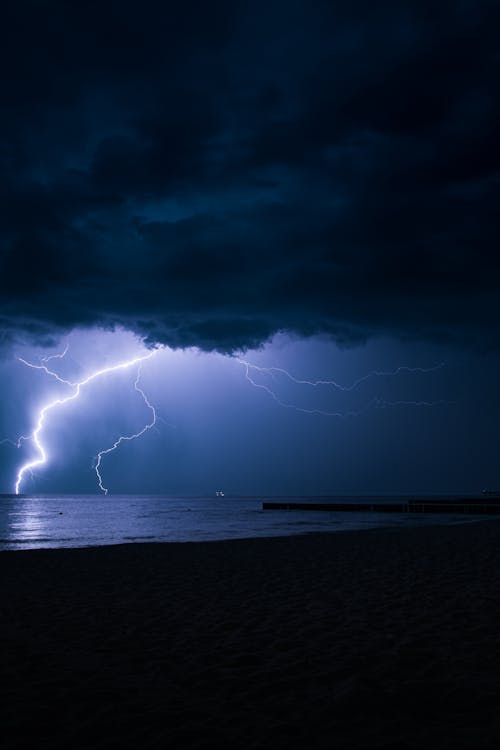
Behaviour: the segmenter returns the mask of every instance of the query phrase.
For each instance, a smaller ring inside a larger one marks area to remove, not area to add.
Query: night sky
[[[61,377],[75,383],[97,370],[162,347],[142,365],[139,383],[159,416],[155,427],[103,458],[103,474],[110,492],[289,494],[424,492],[477,492],[483,487],[500,489],[498,450],[500,354],[499,264],[500,122],[498,27],[500,8],[495,0],[331,0],[327,2],[108,2],[19,2],[2,9],[0,52],[2,74],[0,136],[0,439],[0,491],[11,492],[20,465],[38,455],[33,441],[9,442],[32,433],[42,406],[72,389],[41,369],[32,370],[16,357],[40,366],[48,356],[67,354],[44,362]],[[42,433],[49,460],[23,482],[23,492],[98,492],[94,467],[97,453],[143,428],[151,415],[135,385],[137,367],[95,381],[74,401],[51,412]]]

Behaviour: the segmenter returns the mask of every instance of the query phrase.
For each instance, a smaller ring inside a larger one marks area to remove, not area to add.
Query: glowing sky
[[[387,340],[343,351],[324,339],[292,339],[281,335],[259,350],[245,352],[243,363],[238,357],[197,351],[161,348],[152,355],[132,333],[90,330],[75,332],[52,349],[25,347],[16,354],[33,363],[43,363],[69,382],[82,382],[93,372],[133,359],[143,358],[140,385],[156,412],[156,424],[137,440],[122,442],[113,453],[103,454],[100,468],[104,486],[113,492],[163,492],[171,494],[211,494],[221,487],[228,493],[244,494],[418,491],[422,492],[473,491],[499,482],[495,446],[495,415],[499,400],[493,370],[483,370],[484,357],[471,358],[439,347],[394,344]],[[136,365],[95,378],[74,399],[48,413],[42,435],[49,461],[23,480],[23,492],[99,492],[95,466],[98,453],[112,447],[120,436],[132,436],[152,422],[150,410],[135,386],[138,370]],[[40,369],[33,370],[14,358],[0,366],[0,383],[6,398],[2,402],[2,434],[12,440],[33,432],[41,406],[75,392]],[[0,446],[2,491],[11,491],[19,466],[39,456],[34,444],[26,440],[19,449],[7,442]],[[299,380],[328,381],[316,386],[288,379],[286,371]],[[44,359],[67,348],[64,358]],[[476,383],[464,380],[464,367]],[[251,363],[251,383],[247,378],[247,363]],[[284,368],[284,372],[264,368]]]

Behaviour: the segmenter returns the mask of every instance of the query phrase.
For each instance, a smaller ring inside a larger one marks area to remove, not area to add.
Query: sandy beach
[[[1,553],[1,731],[3,748],[122,748],[127,744],[144,748],[203,748],[211,746],[238,748],[444,748],[497,749],[500,744],[500,522],[490,521],[460,526],[370,531],[228,542],[143,545]],[[35,745],[29,738],[33,730],[37,736]]]

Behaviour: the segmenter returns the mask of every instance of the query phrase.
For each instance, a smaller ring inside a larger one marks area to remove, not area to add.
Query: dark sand
[[[199,748],[213,746],[238,748],[387,748],[461,748],[498,750],[500,742],[500,522],[494,521],[464,526],[375,531],[301,537],[191,544],[133,545],[87,549],[1,553],[1,651],[0,741],[3,747],[63,748]]]

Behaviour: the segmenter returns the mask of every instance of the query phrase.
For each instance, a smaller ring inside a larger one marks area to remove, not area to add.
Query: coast
[[[0,710],[3,748],[121,748],[126,744],[149,748],[205,748],[216,745],[234,748],[365,748],[384,750],[411,750],[424,747],[494,750],[500,742],[498,703],[500,664],[500,522],[492,520],[464,525],[382,530],[219,542],[174,544],[136,544],[65,550],[0,552],[1,602],[0,634],[1,658]]]

